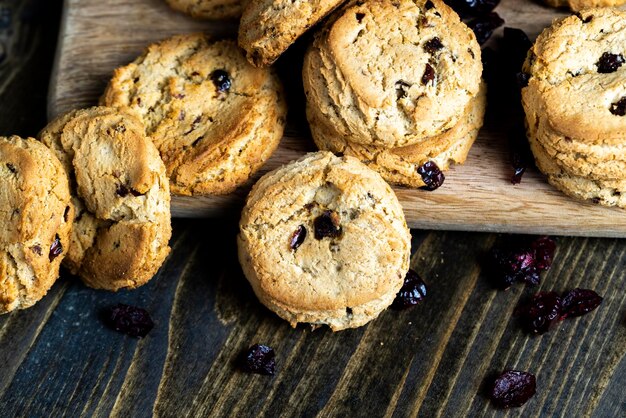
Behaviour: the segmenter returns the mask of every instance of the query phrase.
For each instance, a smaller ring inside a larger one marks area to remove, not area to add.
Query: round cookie
[[[380,173],[385,180],[391,183],[417,188],[425,186],[422,176],[416,170],[428,161],[434,161],[441,170],[446,171],[452,163],[462,164],[465,160],[471,147],[478,135],[478,131],[482,127],[486,104],[486,85],[483,83],[479,94],[471,100],[464,114],[464,118],[456,125],[444,133],[419,144],[390,149],[351,143],[348,138],[343,138],[333,129],[311,115],[311,130],[314,141],[320,149],[355,157],[372,169]]]
[[[626,65],[626,12],[608,8],[583,10],[579,13],[557,21],[549,28],[543,31],[532,48],[524,65],[524,71],[530,75],[529,85],[521,90],[526,112],[532,111],[545,116],[551,128],[566,137],[583,139],[588,143],[618,145],[624,143],[626,128]]]
[[[135,288],[144,284],[154,276],[169,253],[168,243],[171,236],[169,186],[164,166],[154,145],[145,135],[143,124],[131,113],[113,108],[96,107],[71,112],[50,123],[40,134],[41,141],[52,149],[65,166],[69,175],[76,212],[69,250],[64,263],[73,274],[77,274],[88,286],[115,291],[122,288]]]
[[[70,233],[74,209],[70,201],[70,193],[66,174],[62,165],[50,150],[33,138],[0,137],[0,222],[2,226],[0,233],[0,314],[32,306],[44,296],[59,276],[59,268],[70,244]]]
[[[232,19],[237,18],[241,15],[242,9],[242,0],[166,0],[169,5],[175,10],[182,12],[198,19],[205,19],[209,20],[222,19]]]
[[[282,136],[286,115],[286,109],[280,84],[275,74],[268,69],[255,69],[247,61],[233,40],[212,41],[202,34],[176,36],[150,46],[142,56],[132,63],[116,70],[101,100],[101,104],[131,110],[144,122],[147,133],[155,143],[166,166],[173,193],[187,195],[227,194],[248,180],[272,155]]]
[[[548,182],[561,191],[566,194],[577,199],[586,200],[606,206],[614,206],[626,208],[626,179],[620,181],[619,179],[602,181],[592,180],[588,178],[570,174],[552,160],[536,139],[529,135],[530,146],[534,156],[538,169],[547,176]]]
[[[261,302],[295,327],[300,322],[316,325],[329,325],[334,331],[361,326],[378,316],[380,312],[391,304],[402,285],[409,263],[411,237],[405,221],[403,211],[393,191],[381,176],[352,157],[337,157],[327,151],[308,154],[300,159],[263,176],[251,191],[242,214],[238,239],[239,258],[244,272]]]
[[[613,7],[623,5],[626,1],[626,0],[543,0],[548,5],[554,7],[566,7],[573,11],[579,11],[583,9],[589,8],[600,7]]]
[[[303,82],[309,108],[343,137],[349,137],[351,142],[388,148],[393,148],[420,143],[455,126],[462,117],[469,102],[479,91],[482,69],[480,48],[473,33],[459,18],[457,14],[440,0],[375,0],[341,9],[317,35],[305,58],[303,69]]]
[[[345,1],[343,0],[258,0],[256,1],[249,1],[243,11],[239,28],[238,43],[246,52],[247,59],[257,67],[269,66],[303,34],[310,28],[327,15],[335,8]]]

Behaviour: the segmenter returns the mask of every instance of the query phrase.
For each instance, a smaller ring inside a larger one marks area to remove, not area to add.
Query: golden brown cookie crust
[[[390,187],[379,175],[352,157],[336,157],[327,151],[309,154],[262,177],[252,190],[242,214],[238,242],[240,263],[258,298],[267,306],[295,326],[299,322],[328,325],[334,330],[361,326],[375,317],[391,303],[401,286],[408,267],[410,248],[410,236],[400,204]],[[317,237],[314,226],[315,220],[326,211],[330,211],[342,231],[335,237]],[[295,250],[290,243],[296,230],[302,227],[306,229],[306,236]]]
[[[256,69],[250,65],[232,40],[212,41],[202,34],[176,36],[150,46],[135,62],[116,70],[101,100],[102,104],[129,110],[137,115],[146,126],[146,132],[154,141],[166,166],[173,193],[185,195],[227,194],[246,182],[269,158],[278,145],[285,125],[286,109],[280,82],[270,69]],[[226,88],[218,78],[225,71],[231,84]]]
[[[554,7],[566,7],[575,12],[580,11],[587,8],[608,7],[614,7],[622,5],[626,3],[626,0],[543,0],[548,5]]]
[[[112,108],[96,107],[72,112],[50,123],[40,134],[41,141],[52,149],[65,164],[69,173],[76,213],[68,256],[64,264],[90,287],[112,290],[140,287],[154,276],[169,252],[168,242],[171,235],[169,186],[164,166],[154,145],[145,135],[143,124],[131,113]]]
[[[242,10],[242,4],[243,0],[165,0],[173,9],[189,15],[197,19],[211,20],[222,19],[234,19],[240,17]]]
[[[0,314],[19,309],[30,307],[44,296],[58,277],[60,265],[70,245],[70,233],[74,211],[70,201],[70,192],[66,174],[62,165],[50,150],[33,138],[0,137],[0,235]]]

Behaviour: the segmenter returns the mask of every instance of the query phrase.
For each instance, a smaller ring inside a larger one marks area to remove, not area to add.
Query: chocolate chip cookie
[[[329,325],[334,331],[361,326],[370,321],[393,302],[395,295],[401,287],[409,266],[410,238],[402,209],[394,193],[381,176],[351,156],[337,157],[327,151],[309,154],[262,177],[252,190],[242,214],[238,239],[239,257],[244,272],[260,301],[294,326],[301,322],[316,325]]]

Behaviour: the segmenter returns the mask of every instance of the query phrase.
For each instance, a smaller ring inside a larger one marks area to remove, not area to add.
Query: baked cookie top
[[[70,200],[70,192],[66,174],[62,165],[50,150],[33,138],[0,137],[0,230],[0,314],[31,306],[43,297],[58,277],[60,263],[65,256],[69,247],[69,236],[74,212]]]
[[[440,0],[373,0],[360,5],[347,7],[336,13],[333,18],[317,36],[305,58],[303,78],[308,104],[313,106],[341,132],[351,136],[352,142],[387,147],[397,147],[414,144],[441,133],[457,124],[470,100],[478,93],[482,73],[481,52],[474,34],[459,18],[457,14]]]
[[[187,14],[195,18],[200,19],[214,20],[217,19],[233,19],[239,17],[241,14],[243,0],[166,0],[171,7],[176,10]]]
[[[613,7],[621,5],[626,3],[626,0],[544,0],[545,3],[551,6],[556,7],[567,7],[573,11],[579,11],[586,8],[605,7]]]
[[[87,284],[93,287],[114,290],[124,287],[134,288],[147,282],[156,272],[169,252],[168,242],[171,235],[169,186],[164,166],[154,145],[145,135],[142,123],[131,113],[107,107],[96,107],[71,112],[50,123],[40,134],[41,141],[52,149],[65,165],[72,185],[73,199],[77,209],[70,248],[66,263],[72,272],[79,275]]]
[[[285,123],[286,109],[280,84],[275,74],[267,69],[256,69],[249,64],[233,40],[211,41],[203,33],[177,36],[152,45],[135,62],[116,70],[101,100],[102,104],[130,110],[145,123],[146,131],[157,147],[166,166],[173,192],[179,194],[226,194],[242,184],[267,160],[279,143]]]
[[[522,92],[525,107],[544,114],[552,129],[565,136],[593,143],[622,143],[626,137],[626,55],[626,13],[615,9],[601,8],[584,10],[577,14],[555,21],[552,26],[543,31],[531,49],[524,65],[524,71],[530,75],[529,84]]]
[[[380,301],[381,306],[372,306],[370,311],[376,315],[391,303],[402,283],[409,266],[410,236],[401,207],[392,189],[379,175],[352,157],[338,158],[327,151],[309,154],[262,177],[252,190],[242,214],[239,239],[240,260],[255,291],[264,303],[295,314],[301,312],[308,313],[309,322],[314,322],[316,311],[322,317],[329,312],[339,311],[347,323],[330,323],[334,330],[353,325],[349,324],[351,311],[362,305]]]
[[[238,39],[239,44],[246,52],[248,60],[257,67],[269,66],[299,37],[345,0],[258,0],[248,2],[243,12],[240,23]]]

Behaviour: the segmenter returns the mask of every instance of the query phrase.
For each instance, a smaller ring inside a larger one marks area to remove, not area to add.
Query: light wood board
[[[397,194],[403,205],[409,225],[414,228],[595,236],[626,237],[626,212],[570,199],[551,187],[535,169],[528,170],[521,185],[513,186],[509,181],[511,173],[510,157],[505,133],[486,125],[464,166],[455,167],[447,173],[444,186],[433,192],[396,187]],[[202,30],[217,36],[235,35],[237,25],[226,22],[204,22],[193,20],[170,10],[163,0],[66,0],[58,47],[55,69],[52,76],[49,103],[49,117],[72,109],[96,104],[114,68],[132,61],[150,43],[174,34]],[[506,26],[523,28],[532,39],[556,17],[562,14],[530,0],[503,0],[496,10],[506,21]],[[218,197],[173,197],[173,217],[204,217],[239,211],[249,186],[231,195]],[[261,172],[267,171],[299,157],[308,150],[314,149],[304,119],[291,117],[281,146]],[[299,78],[300,68],[295,66],[283,72]]]

